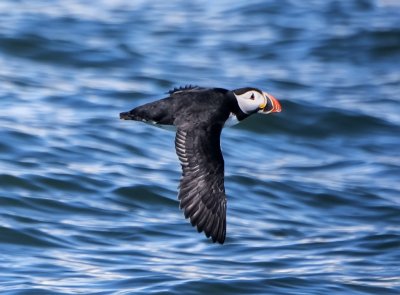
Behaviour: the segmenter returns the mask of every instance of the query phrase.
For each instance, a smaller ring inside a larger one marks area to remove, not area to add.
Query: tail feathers
[[[160,100],[155,102],[149,103],[135,108],[128,112],[123,113],[119,114],[121,119],[129,120],[133,120],[146,122],[150,122],[158,124],[169,125],[173,125],[175,113],[170,109],[167,101],[163,100]]]
[[[136,109],[132,109],[131,111],[125,112],[120,113],[120,119],[127,120],[145,121],[148,121],[148,117],[147,119],[146,116],[143,116],[144,114]]]

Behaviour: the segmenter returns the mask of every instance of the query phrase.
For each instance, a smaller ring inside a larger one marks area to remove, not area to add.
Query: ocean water
[[[1,0],[0,5],[0,294],[327,294],[400,294],[400,3],[394,0],[326,1],[255,0],[245,1],[152,1],[104,0],[92,2],[82,0],[60,1]],[[119,120],[119,112],[162,97],[171,88],[186,84],[234,89],[253,85],[273,94],[282,104],[283,112],[268,116],[256,115],[238,126],[223,130],[222,143],[226,171],[225,184],[228,199],[227,238],[224,245],[213,244],[188,224],[178,207],[177,192],[181,171],[174,147],[174,133],[135,122]]]

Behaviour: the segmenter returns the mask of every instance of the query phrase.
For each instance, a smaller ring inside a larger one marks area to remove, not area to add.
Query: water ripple
[[[400,118],[398,110],[399,84],[399,15],[395,1],[322,2],[266,1],[201,3],[197,2],[100,1],[94,6],[82,1],[4,1],[0,3],[0,258],[0,288],[3,294],[181,294],[217,293],[227,294],[400,294],[400,210],[399,195],[400,155],[399,151]],[[177,193],[181,169],[174,147],[174,134],[136,122],[119,121],[119,112],[165,96],[166,90],[186,84],[232,88],[253,85],[270,92],[282,102],[283,113],[267,116],[255,115],[236,127],[224,129],[221,142],[225,161],[225,186],[228,199],[227,238],[223,246],[213,244],[192,227],[179,208]]]

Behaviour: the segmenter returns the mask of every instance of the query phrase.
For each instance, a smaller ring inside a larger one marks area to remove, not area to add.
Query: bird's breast
[[[176,132],[177,129],[175,125],[163,124],[158,123],[155,121],[148,121],[144,120],[141,122],[143,122],[149,125],[169,131]]]
[[[230,113],[230,114],[224,125],[224,127],[230,127],[235,125],[239,123],[240,122],[237,117],[234,113]]]

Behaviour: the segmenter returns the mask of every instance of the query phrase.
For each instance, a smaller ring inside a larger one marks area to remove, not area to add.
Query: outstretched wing
[[[226,232],[226,200],[224,184],[224,162],[220,147],[220,137],[222,126],[218,125],[199,125],[194,129],[178,128],[176,133],[175,144],[177,154],[180,160],[183,172],[180,184],[180,189],[178,197],[180,201],[180,208],[184,210],[185,218],[189,218],[192,225],[197,227],[199,232],[203,231],[207,237],[211,237],[214,242],[224,243]]]

